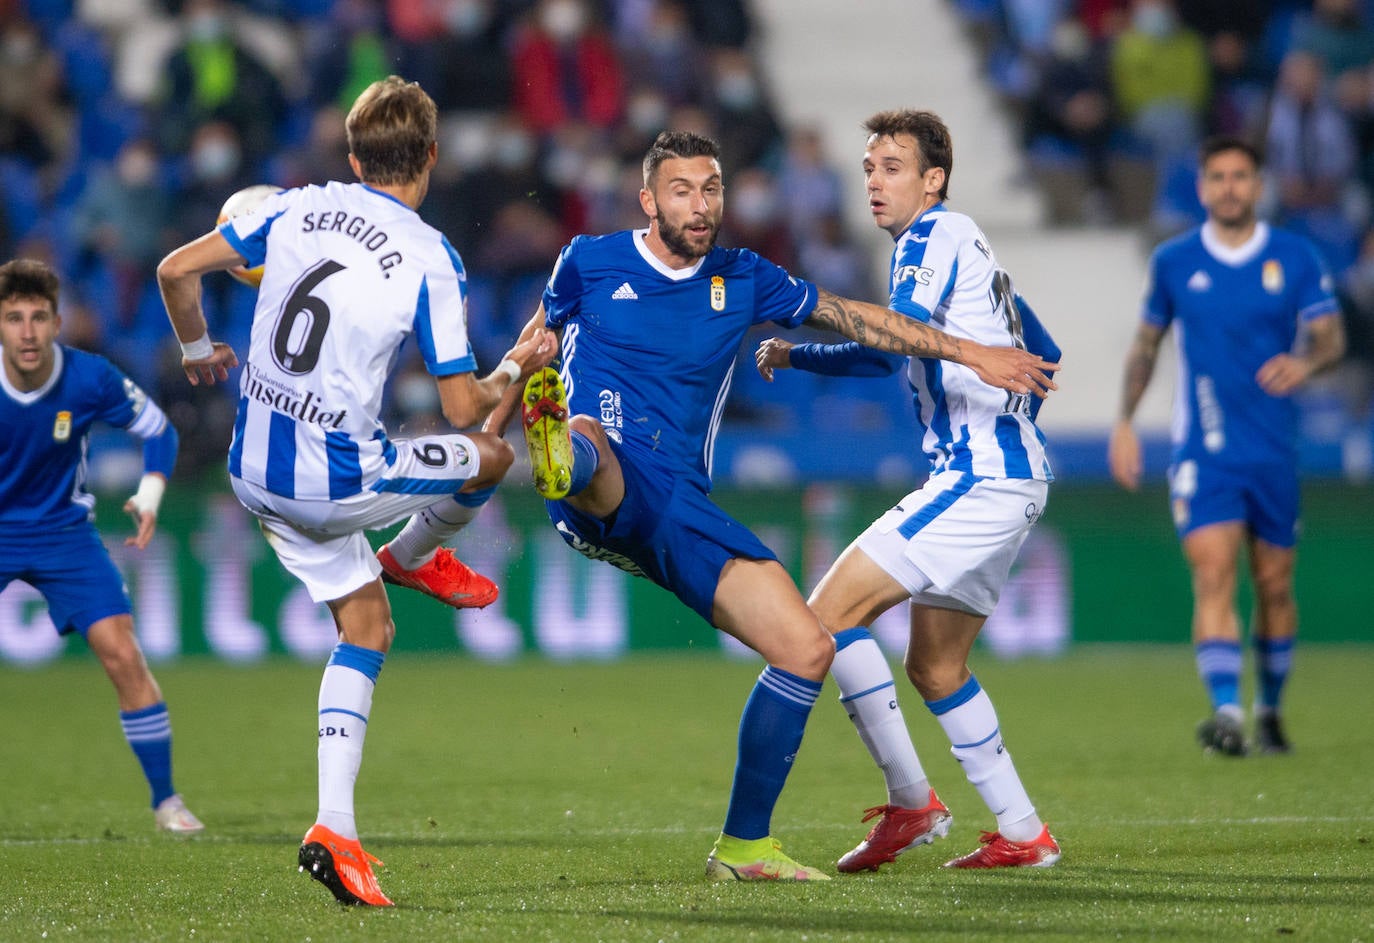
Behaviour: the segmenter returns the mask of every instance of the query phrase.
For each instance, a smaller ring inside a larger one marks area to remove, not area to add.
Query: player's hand
[[[773,373],[775,369],[785,369],[790,367],[790,357],[789,353],[794,344],[779,338],[773,337],[762,341],[756,350],[755,356],[756,366],[761,376],[768,382],[773,382]]]
[[[540,327],[531,332],[530,336],[521,340],[505,354],[503,359],[512,361],[520,368],[521,374],[518,382],[522,382],[547,365],[556,357],[559,351],[557,335],[546,328]]]
[[[1262,365],[1256,374],[1256,380],[1263,390],[1273,396],[1287,396],[1304,384],[1310,378],[1312,371],[1309,363],[1306,359],[1287,353],[1281,353],[1271,358]]]
[[[123,505],[123,510],[131,516],[136,526],[136,533],[132,536],[125,539],[124,544],[128,546],[133,546],[140,550],[146,549],[152,538],[156,528],[157,516],[156,512],[140,511],[132,497]]]
[[[1043,400],[1051,390],[1058,390],[1050,374],[1060,369],[1060,364],[1048,362],[1035,355],[1016,347],[990,347],[965,341],[972,352],[966,356],[965,364],[977,374],[985,383],[1021,395],[1032,394]]]
[[[182,366],[188,380],[194,387],[204,383],[212,386],[217,382],[227,381],[230,370],[238,366],[239,362],[235,353],[229,344],[221,342],[214,342],[212,356],[202,360],[189,360],[183,357]]]
[[[1109,439],[1108,452],[1109,467],[1112,477],[1125,489],[1133,492],[1138,490],[1143,466],[1139,439],[1130,423],[1126,421],[1119,421],[1113,428]]]

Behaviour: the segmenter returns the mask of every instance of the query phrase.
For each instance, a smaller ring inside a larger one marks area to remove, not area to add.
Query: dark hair
[[[1263,167],[1263,156],[1260,148],[1248,140],[1235,136],[1218,135],[1207,138],[1199,148],[1199,169],[1203,168],[1212,157],[1218,154],[1230,151],[1239,151],[1248,157],[1257,171]]]
[[[720,161],[720,149],[718,144],[710,138],[690,131],[664,131],[657,136],[643,160],[643,176],[645,186],[650,188],[661,164],[667,160],[705,156]]]
[[[41,261],[30,259],[15,259],[0,266],[0,303],[15,298],[41,297],[48,300],[55,312],[57,308],[60,283],[57,275],[50,267]]]
[[[359,95],[348,114],[345,125],[349,150],[360,163],[364,182],[381,185],[405,184],[417,180],[424,171],[430,147],[437,139],[437,107],[428,94],[416,83],[391,75],[370,85]]]
[[[864,127],[871,135],[893,138],[898,134],[907,134],[916,140],[921,163],[920,168],[922,175],[935,166],[944,170],[946,180],[939,191],[940,200],[947,200],[949,179],[952,173],[952,139],[948,128],[939,116],[932,112],[907,109],[880,111],[865,122]]]

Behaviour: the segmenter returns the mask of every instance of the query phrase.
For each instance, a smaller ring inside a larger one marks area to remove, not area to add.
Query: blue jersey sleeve
[[[1300,321],[1306,323],[1323,316],[1339,313],[1339,305],[1335,292],[1334,281],[1326,265],[1313,244],[1306,242],[1304,255],[1307,267],[1298,285],[1297,302]]]
[[[818,299],[818,292],[814,284],[795,277],[776,264],[745,249],[744,253],[753,263],[755,297],[754,324],[770,321],[787,328],[793,328],[802,324],[814,309]]]
[[[1148,281],[1141,313],[1142,320],[1156,328],[1166,329],[1173,320],[1174,311],[1163,276],[1160,254],[1157,250],[1151,257],[1148,270]]]
[[[1015,302],[1021,321],[1023,339],[1029,352],[1050,363],[1059,363],[1062,358],[1062,351],[1026,300],[1021,295],[1015,294]],[[1039,397],[1030,397],[1030,418],[1035,421],[1045,400]]]
[[[143,441],[144,472],[156,472],[170,478],[177,457],[179,441],[177,432],[158,405],[147,396],[142,389],[113,365],[105,361],[98,387],[99,392],[96,418],[115,427],[125,429]]]
[[[830,376],[877,377],[888,376],[900,370],[907,360],[905,356],[881,351],[853,342],[839,344],[800,344],[789,349],[789,362],[793,368]]]
[[[583,239],[580,235],[562,249],[542,296],[547,328],[556,329],[563,327],[576,310],[576,303],[581,295],[582,280],[577,265],[578,251]]]

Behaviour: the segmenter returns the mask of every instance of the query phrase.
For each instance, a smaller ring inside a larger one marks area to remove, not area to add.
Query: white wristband
[[[166,480],[162,475],[154,473],[147,473],[142,476],[137,490],[130,500],[140,514],[151,514],[156,515],[166,487]]]
[[[509,359],[503,359],[493,371],[493,375],[500,374],[504,375],[508,381],[508,386],[515,383],[519,380],[521,373],[519,366],[514,362]]]
[[[191,361],[199,361],[209,359],[214,354],[214,346],[207,333],[196,340],[188,343],[180,343],[184,359]]]

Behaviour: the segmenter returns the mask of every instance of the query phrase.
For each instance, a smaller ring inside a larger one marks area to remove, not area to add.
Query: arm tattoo
[[[1339,361],[1345,353],[1346,345],[1344,326],[1340,314],[1333,314],[1316,318],[1308,324],[1308,359],[1311,365],[1311,373],[1316,374]]]
[[[1120,417],[1127,420],[1132,417],[1152,377],[1163,332],[1148,325],[1142,325],[1134,339],[1126,360]]]
[[[964,350],[960,340],[935,328],[885,307],[840,297],[823,289],[818,289],[818,303],[806,320],[806,324],[831,330],[867,346],[909,356],[935,358],[964,363]]]

